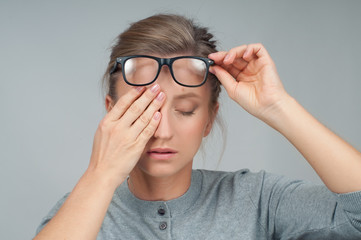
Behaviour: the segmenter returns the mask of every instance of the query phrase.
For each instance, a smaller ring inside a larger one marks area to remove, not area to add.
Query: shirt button
[[[161,208],[158,209],[158,214],[162,216],[165,214],[165,209]]]
[[[165,230],[167,227],[167,223],[165,222],[161,222],[159,226],[160,230]]]

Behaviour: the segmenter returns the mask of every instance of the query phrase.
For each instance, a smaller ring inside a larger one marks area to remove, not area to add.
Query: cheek
[[[118,98],[119,98],[124,95],[133,88],[133,87],[125,83],[125,82],[122,77],[120,77],[117,79],[116,86],[116,93]]]
[[[177,130],[177,134],[187,146],[191,145],[192,146],[198,146],[202,140],[203,138],[205,129],[207,122],[208,117],[203,114],[197,113],[195,113],[195,115],[187,117],[182,117],[177,119],[178,124]]]

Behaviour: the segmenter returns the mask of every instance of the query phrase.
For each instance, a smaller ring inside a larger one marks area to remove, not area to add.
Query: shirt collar
[[[163,217],[173,217],[184,213],[188,211],[194,205],[198,198],[201,191],[202,181],[202,174],[197,170],[192,170],[191,184],[188,190],[181,196],[175,199],[167,201],[150,201],[142,200],[134,196],[132,192],[129,190],[127,181],[124,181],[117,189],[115,193],[115,197],[128,209],[135,214],[139,216],[150,217],[159,217],[158,210],[161,208],[165,210]]]

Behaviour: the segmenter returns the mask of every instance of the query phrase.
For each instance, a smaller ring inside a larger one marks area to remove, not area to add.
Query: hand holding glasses
[[[157,79],[163,65],[167,65],[169,67],[171,75],[175,82],[186,87],[198,87],[204,84],[207,78],[210,66],[214,64],[214,61],[208,58],[192,56],[182,56],[171,58],[161,58],[145,55],[134,55],[130,56],[118,57],[113,67],[110,71],[110,75],[114,73],[118,70],[118,64],[120,64],[123,78],[126,83],[133,86],[143,86],[151,84]]]

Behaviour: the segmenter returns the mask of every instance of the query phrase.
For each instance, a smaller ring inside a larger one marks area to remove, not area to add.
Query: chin
[[[184,165],[180,165],[175,161],[152,161],[148,159],[141,159],[138,163],[136,167],[141,171],[146,174],[153,177],[161,178],[170,177],[185,171],[192,170],[192,161]]]
[[[139,167],[138,165],[139,170],[148,175],[153,177],[157,177],[160,178],[173,176],[177,171],[173,168],[170,166],[158,166],[160,165],[154,166],[144,166],[140,165]]]

